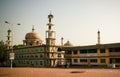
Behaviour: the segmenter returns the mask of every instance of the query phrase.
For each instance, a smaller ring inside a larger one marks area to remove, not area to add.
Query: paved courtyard
[[[0,71],[0,77],[120,77],[120,69],[79,69],[81,68],[77,69],[72,69],[56,68],[12,68],[14,69],[6,68],[2,68],[1,66]]]

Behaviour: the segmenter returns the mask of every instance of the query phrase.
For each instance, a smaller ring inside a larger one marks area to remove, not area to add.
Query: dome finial
[[[34,28],[34,24],[33,26],[32,31],[33,33],[35,29]]]
[[[50,9],[50,16],[52,12]]]
[[[100,30],[98,28],[98,44],[100,44]]]
[[[98,33],[100,33],[100,30],[98,28]]]

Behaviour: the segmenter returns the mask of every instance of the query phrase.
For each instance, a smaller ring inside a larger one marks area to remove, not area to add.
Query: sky
[[[53,22],[56,25],[52,28],[56,31],[56,44],[60,45],[61,41],[61,37],[65,38],[64,39],[64,43],[69,40],[73,45],[77,46],[86,45],[93,45],[97,44],[97,31],[100,30],[100,34],[101,44],[112,43],[119,43],[120,41],[120,0],[0,0],[0,40],[2,40],[5,42],[7,39],[7,31],[8,29],[12,29],[13,33],[13,44],[15,45],[24,43],[23,42],[23,41],[25,38],[26,33],[33,31],[31,30],[34,24],[35,30],[35,31],[39,33],[44,44],[45,42],[45,32],[47,29],[48,18],[46,17],[50,14],[50,10],[53,15],[54,15]],[[12,24],[9,24],[3,23],[5,22],[3,21],[7,21]],[[17,23],[19,23],[22,25],[17,25]]]

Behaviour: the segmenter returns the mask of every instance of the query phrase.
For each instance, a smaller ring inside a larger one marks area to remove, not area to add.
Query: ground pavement
[[[120,77],[120,69],[79,69],[81,68],[77,69],[71,69],[69,68],[70,69],[60,68],[27,68],[29,67],[25,68],[11,68],[13,69],[9,68],[4,68],[0,67],[0,77]]]

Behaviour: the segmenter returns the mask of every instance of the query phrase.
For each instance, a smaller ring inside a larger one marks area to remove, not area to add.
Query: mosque
[[[56,45],[55,40],[56,40],[55,35],[55,31],[51,28],[55,25],[52,23],[53,15],[51,14],[48,15],[49,23],[47,24],[48,26],[48,30],[46,32],[46,44],[44,44],[43,45],[42,40],[40,36],[37,32],[36,33],[33,25],[32,31],[26,34],[25,36],[25,40],[23,40],[23,43],[24,47],[16,48],[13,49],[11,43],[12,43],[11,40],[11,30],[8,30],[7,44],[7,48],[9,52],[10,51],[8,54],[8,57],[7,64],[10,65],[9,54],[11,52],[15,53],[15,59],[13,61],[13,65],[16,66],[24,66],[39,67],[54,67],[64,65],[65,60],[64,57],[64,51],[61,51],[60,48],[62,46]]]
[[[97,32],[98,36],[98,42],[96,45],[78,46],[73,46],[68,40],[64,45],[63,42],[63,36],[61,39],[61,45],[56,45],[55,39],[56,40],[55,34],[56,32],[51,28],[55,25],[52,22],[52,20],[54,16],[50,13],[48,16],[48,19],[49,21],[47,25],[48,25],[48,30],[46,30],[46,37],[45,35],[46,44],[43,44],[40,36],[35,30],[33,25],[32,31],[26,34],[25,36],[25,40],[23,40],[23,43],[24,47],[17,48],[13,48],[12,46],[11,37],[11,30],[8,30],[7,43],[8,54],[7,57],[7,63],[9,67],[10,65],[9,53],[13,52],[14,54],[15,52],[15,57],[12,63],[13,63],[14,66],[37,67],[51,67],[64,66],[66,65],[70,67],[81,67],[85,66],[90,67],[112,67],[113,63],[114,65],[114,67],[120,67],[120,43],[102,44],[100,42],[100,31]]]

